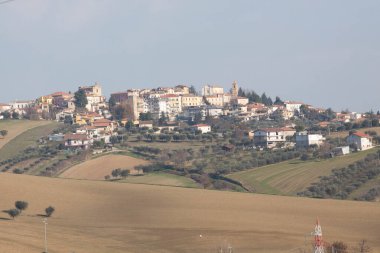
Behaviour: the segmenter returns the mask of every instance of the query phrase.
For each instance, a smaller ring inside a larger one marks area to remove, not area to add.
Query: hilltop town
[[[293,147],[306,148],[312,146],[322,146],[327,136],[332,132],[379,126],[380,113],[335,112],[330,109],[317,108],[302,102],[288,101],[283,101],[277,96],[275,102],[264,94],[260,96],[255,93],[239,88],[235,80],[227,93],[223,87],[215,85],[205,85],[199,94],[193,86],[179,85],[172,87],[161,87],[149,89],[130,89],[126,91],[112,93],[108,101],[102,93],[102,85],[82,86],[74,93],[68,92],[57,92],[27,101],[14,101],[7,103],[0,103],[0,119],[7,119],[54,120],[71,124],[78,126],[75,132],[64,135],[59,133],[49,138],[53,140],[64,139],[66,148],[78,148],[87,149],[96,141],[102,140],[107,144],[111,142],[111,137],[118,137],[118,129],[128,127],[134,127],[152,130],[152,134],[158,136],[165,132],[179,133],[180,129],[190,128],[195,133],[214,133],[222,135],[227,133],[215,129],[217,119],[232,119],[235,125],[243,124],[244,135],[251,140],[254,148],[278,148]],[[345,144],[357,150],[365,150],[373,147],[373,136],[377,144],[378,139],[374,134],[358,132],[353,133],[346,140]],[[330,151],[337,154],[349,152],[348,148],[342,146]]]

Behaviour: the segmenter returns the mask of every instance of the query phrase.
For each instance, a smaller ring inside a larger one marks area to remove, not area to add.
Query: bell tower
[[[236,79],[232,84],[232,97],[237,97],[238,95],[238,88],[239,90],[238,85]]]

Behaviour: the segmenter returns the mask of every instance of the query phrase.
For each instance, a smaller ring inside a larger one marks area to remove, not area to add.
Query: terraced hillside
[[[379,150],[375,148],[366,151],[355,153],[341,157],[336,157],[332,159],[316,161],[315,160],[309,161],[293,160],[276,164],[239,172],[228,175],[229,177],[242,183],[246,187],[259,193],[288,195],[294,195],[304,190],[314,182],[318,181],[319,177],[329,175],[333,169],[341,168],[361,159],[365,158],[367,154],[378,151]]]

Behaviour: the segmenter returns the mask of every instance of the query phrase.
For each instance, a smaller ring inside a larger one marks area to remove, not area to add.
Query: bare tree
[[[360,240],[356,247],[354,248],[354,252],[357,253],[368,253],[372,251],[372,250],[365,239],[361,239],[363,240]]]

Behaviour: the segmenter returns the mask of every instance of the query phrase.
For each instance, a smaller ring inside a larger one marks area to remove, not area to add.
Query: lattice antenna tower
[[[315,229],[313,233],[314,237],[314,253],[324,253],[323,239],[322,234],[322,229],[318,217],[317,219]]]

